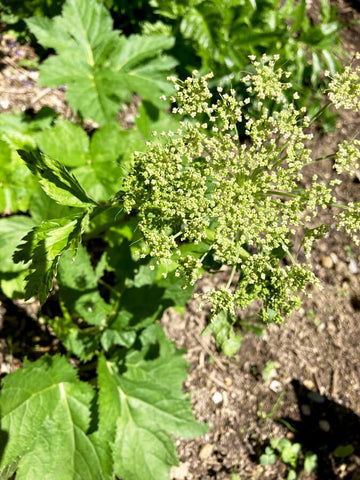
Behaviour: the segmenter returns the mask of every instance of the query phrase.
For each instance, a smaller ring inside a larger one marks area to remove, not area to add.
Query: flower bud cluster
[[[238,274],[235,287],[215,290],[206,296],[213,303],[213,313],[220,309],[232,313],[235,307],[246,308],[254,299],[262,302],[261,318],[265,321],[279,321],[301,305],[299,292],[306,292],[307,283],[318,283],[309,265],[298,264],[290,252],[293,236],[303,228],[305,254],[309,254],[315,239],[323,237],[329,229],[324,227],[311,228],[311,223],[321,210],[337,202],[333,190],[337,182],[323,183],[315,174],[309,188],[300,188],[303,169],[313,163],[311,152],[306,146],[311,136],[306,130],[310,122],[305,109],[298,109],[286,100],[283,92],[291,85],[282,80],[287,74],[275,66],[276,59],[263,56],[260,63],[252,59],[256,73],[242,78],[249,90],[257,94],[259,113],[258,118],[250,118],[243,110],[249,98],[238,100],[234,91],[227,94],[218,88],[219,99],[213,102],[208,84],[211,74],[198,78],[196,72],[183,82],[170,78],[177,92],[171,100],[176,104],[173,111],[185,116],[176,135],[168,135],[166,143],[151,142],[145,153],[135,156],[133,170],[124,181],[124,208],[126,212],[136,211],[144,240],[142,255],[151,254],[160,263],[177,263],[176,275],[184,275],[191,286],[202,275],[204,258],[208,255],[221,264],[232,266]],[[359,141],[341,143],[335,158],[336,172],[351,171],[359,165]],[[349,204],[335,219],[339,226],[354,236],[360,228],[359,204]],[[238,136],[236,123],[243,121],[248,139],[243,143]],[[202,257],[185,246],[200,244],[207,246]],[[353,95],[360,92],[353,88],[341,93],[354,101]],[[268,106],[272,102],[281,103],[281,110],[275,113]],[[280,259],[286,254],[292,265],[284,266]],[[334,82],[332,93],[336,104]]]
[[[352,110],[356,112],[360,111],[360,66],[353,68],[350,66],[346,66],[343,72],[335,74],[330,83],[329,86],[328,96],[336,108],[344,107],[343,108]],[[360,54],[356,54],[354,59],[359,60],[360,58]],[[325,72],[326,76],[330,76],[330,72]]]

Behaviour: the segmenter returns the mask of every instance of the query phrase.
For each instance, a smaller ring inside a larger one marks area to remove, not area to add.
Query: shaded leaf
[[[16,478],[20,480],[28,480],[36,478],[47,480],[108,480],[112,479],[101,450],[98,446],[96,436],[94,439],[86,434],[90,424],[90,408],[94,393],[90,386],[78,380],[74,368],[61,356],[45,356],[33,363],[24,360],[24,368],[8,375],[4,378],[0,398],[2,421],[2,427],[8,434],[8,440],[0,466],[11,464],[20,456],[19,464]]]

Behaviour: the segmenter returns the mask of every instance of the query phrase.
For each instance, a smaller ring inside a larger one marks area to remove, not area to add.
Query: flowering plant
[[[307,287],[310,283],[320,286],[309,262],[301,261],[301,250],[308,259],[315,240],[324,237],[330,228],[330,223],[324,223],[319,212],[334,206],[331,222],[337,229],[344,228],[357,244],[360,225],[360,203],[341,204],[337,202],[334,190],[341,182],[340,177],[324,182],[315,174],[306,187],[302,182],[307,167],[323,158],[313,158],[308,144],[312,137],[309,128],[312,120],[307,116],[305,108],[296,109],[294,103],[288,101],[284,93],[290,87],[289,74],[276,66],[277,58],[264,55],[259,62],[251,56],[254,72],[241,78],[248,93],[256,96],[255,107],[258,114],[256,120],[242,111],[251,98],[237,99],[233,89],[228,95],[218,88],[219,98],[214,101],[207,85],[212,73],[199,78],[196,71],[183,82],[171,77],[176,93],[170,100],[174,105],[172,112],[185,117],[176,132],[160,132],[165,142],[156,141],[159,134],[154,130],[155,141],[148,142],[146,152],[135,152],[134,167],[123,183],[125,212],[137,211],[144,243],[137,253],[142,258],[149,254],[187,280],[190,286],[208,269],[225,265],[231,267],[231,275],[226,285],[215,288],[202,296],[211,302],[211,322],[206,331],[213,331],[218,345],[227,354],[234,354],[240,346],[241,336],[233,331],[237,308],[244,309],[256,300],[261,302],[259,316],[263,322],[279,322],[301,305],[301,293],[309,294]],[[329,103],[359,111],[360,68],[347,67],[342,74],[335,75],[329,86]],[[353,139],[340,144],[333,156],[335,171],[355,173],[360,156],[359,140]],[[239,137],[237,126],[241,122],[245,127],[246,139]],[[199,245],[197,249],[182,248],[188,244]],[[282,107],[275,112],[274,103]]]

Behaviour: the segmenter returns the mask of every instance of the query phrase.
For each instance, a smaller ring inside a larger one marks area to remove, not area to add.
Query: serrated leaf
[[[80,215],[73,215],[65,218],[48,220],[35,227],[25,236],[15,252],[13,257],[14,263],[25,262],[23,263],[31,262],[29,268],[30,272],[26,279],[27,281],[25,293],[25,298],[28,299],[38,294],[41,303],[44,303],[50,290],[52,287],[53,277],[56,273],[58,261],[60,256],[66,249],[70,248],[75,252],[83,229],[82,224],[87,218],[87,213]]]
[[[43,189],[49,196],[62,205],[77,207],[88,207],[95,204],[93,200],[89,198],[75,177],[58,161],[47,156],[39,151],[34,151],[28,152],[24,150],[19,150],[18,152],[32,173],[37,176]]]
[[[76,208],[58,204],[56,201],[51,198],[39,187],[31,196],[31,201],[29,207],[29,212],[32,218],[36,224],[42,223],[42,221],[69,216],[75,213],[79,213],[82,211]]]
[[[11,464],[21,455],[16,478],[20,480],[31,480],[37,478],[45,480],[108,480],[112,478],[104,460],[102,451],[98,448],[97,439],[86,435],[90,422],[90,409],[94,394],[91,387],[77,379],[75,371],[65,359],[59,356],[45,356],[33,363],[24,360],[24,368],[4,377],[0,398],[2,429],[9,434],[0,466]]]
[[[98,370],[100,391],[99,398],[100,430],[110,431],[114,439],[113,453],[115,473],[124,480],[168,480],[171,465],[177,465],[177,460],[174,445],[170,434],[187,438],[203,434],[207,431],[207,427],[196,423],[191,412],[189,401],[179,391],[179,386],[172,391],[173,384],[164,385],[161,379],[160,369],[156,373],[151,371],[151,361],[148,369],[142,368],[142,372],[136,377],[135,369],[130,373],[120,376],[116,364],[100,357]],[[172,362],[172,353],[161,352],[168,361]],[[115,425],[113,418],[118,418]]]
[[[49,58],[40,66],[40,84],[56,87],[64,84],[68,86],[66,94],[69,104],[85,118],[90,117],[100,124],[110,123],[121,108],[123,101],[129,99],[132,92],[136,92],[151,101],[156,101],[157,97],[163,93],[170,92],[171,88],[165,81],[166,76],[176,63],[171,57],[159,58],[159,54],[165,49],[171,48],[174,43],[174,38],[156,35],[145,37],[135,35],[128,38],[120,37],[117,31],[112,29],[112,19],[105,7],[95,0],[66,0],[62,14],[53,20],[34,18],[27,20],[27,24],[43,46],[54,48],[58,55]]]

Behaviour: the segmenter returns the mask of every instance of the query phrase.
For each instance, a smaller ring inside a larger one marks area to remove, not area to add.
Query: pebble
[[[300,408],[303,415],[308,416],[312,415],[311,414],[311,408],[310,406],[306,404],[302,404]]]
[[[328,269],[332,269],[334,265],[334,262],[331,256],[323,256],[321,259],[321,263],[324,268]]]
[[[209,458],[212,454],[214,446],[208,443],[202,446],[199,453],[199,457],[201,460],[205,460]]]
[[[224,381],[226,386],[231,386],[232,384],[232,379],[230,377],[226,377]]]
[[[219,404],[223,401],[223,397],[221,393],[217,391],[216,391],[213,396],[212,399],[213,401],[216,405]]]
[[[171,479],[178,480],[184,480],[187,478],[189,471],[189,467],[187,463],[181,463],[180,466],[176,467],[177,466],[173,466],[171,470]]]
[[[320,429],[324,431],[325,432],[329,432],[331,427],[330,428],[330,423],[326,420],[323,419],[319,421],[319,425]]]
[[[359,271],[356,261],[354,259],[350,259],[348,268],[349,274],[354,274],[354,275],[358,273]]]
[[[270,384],[269,386],[270,390],[276,393],[280,392],[280,391],[282,387],[281,383],[277,380],[273,380]]]
[[[313,381],[309,379],[305,379],[307,380],[304,380],[303,385],[310,390],[312,390],[315,386]]]

